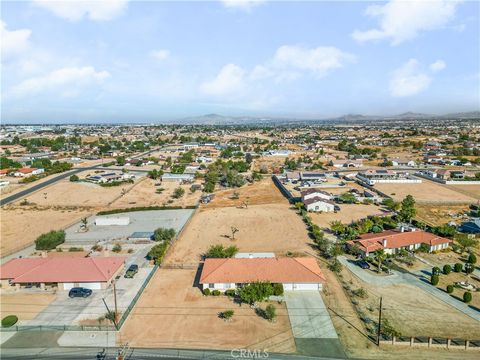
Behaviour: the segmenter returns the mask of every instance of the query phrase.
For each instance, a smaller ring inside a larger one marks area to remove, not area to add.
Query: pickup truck
[[[138,271],[138,265],[134,264],[133,264],[131,265],[130,265],[126,272],[124,276],[126,278],[133,278]]]

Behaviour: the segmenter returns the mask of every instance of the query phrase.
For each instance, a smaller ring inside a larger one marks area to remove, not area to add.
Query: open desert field
[[[465,195],[468,196],[472,197],[478,200],[480,200],[480,185],[443,185],[447,188]]]
[[[2,207],[1,212],[0,221],[1,227],[0,231],[1,245],[1,255],[2,257],[29,245],[40,235],[49,231],[61,229],[79,220],[83,217],[88,216],[90,212],[86,209],[45,207],[45,208],[33,206],[16,206],[10,205]]]
[[[137,181],[134,187],[125,195],[114,201],[111,205],[112,208],[123,208],[139,206],[167,205],[170,206],[194,206],[198,201],[201,195],[201,191],[197,191],[193,193],[190,190],[191,185],[180,185],[176,182],[164,182],[159,186],[155,186],[155,184],[160,182],[144,177]],[[179,199],[174,199],[171,197],[178,186],[185,190],[185,195]],[[165,189],[162,193],[158,194],[155,190],[159,188]],[[174,200],[170,203],[168,201],[170,200]]]
[[[120,335],[117,339],[122,343],[128,342],[131,346],[140,347],[223,349],[243,348],[258,349],[279,352],[295,352],[295,346],[286,308],[282,305],[275,304],[278,314],[277,321],[272,323],[257,316],[249,306],[244,305],[240,307],[224,296],[215,297],[211,296],[207,297],[203,296],[199,288],[193,286],[196,270],[179,270],[159,269],[142,295],[134,310],[122,328]],[[235,314],[230,322],[226,322],[218,317],[218,313],[230,309],[234,310]]]
[[[274,252],[279,255],[284,255],[287,251],[294,252],[311,251],[310,243],[304,223],[296,213],[290,209],[288,204],[267,204],[263,205],[252,205],[247,208],[227,207],[210,209],[205,207],[196,213],[182,235],[181,239],[175,243],[173,250],[164,262],[183,263],[195,263],[199,261],[202,254],[206,252],[210,245],[221,244],[226,246],[235,245],[239,248],[240,252]],[[239,230],[235,235],[235,240],[230,239],[232,226]]]
[[[269,177],[260,181],[249,184],[237,189],[233,189],[223,190],[215,192],[215,196],[214,200],[205,206],[206,209],[211,209],[221,207],[226,207],[241,206],[244,201],[248,201],[248,205],[268,204],[279,203],[288,204],[288,202],[284,196],[280,192],[271,179]],[[231,199],[235,191],[239,194],[239,199]]]
[[[345,224],[348,224],[354,221],[364,218],[368,216],[377,215],[382,215],[385,211],[382,207],[374,205],[352,204],[340,204],[341,211],[334,213],[309,213],[313,221],[317,225],[322,228],[329,228],[332,221],[340,221]]]
[[[30,320],[47,307],[57,296],[53,294],[30,294],[20,293],[10,294],[2,293],[0,297],[0,302],[1,306],[0,311],[0,317],[2,318],[9,315],[16,315],[20,321],[25,320]]]
[[[416,204],[417,213],[416,218],[429,224],[434,226],[445,224],[451,221],[454,221],[458,223],[462,221],[458,214],[462,214],[468,212],[469,208],[468,204],[458,205],[427,204]]]
[[[476,202],[475,196],[464,194],[444,185],[426,180],[422,179],[423,182],[419,184],[376,184],[375,187],[386,194],[392,196],[396,201],[400,201],[409,194],[413,196],[417,202],[422,203],[446,202],[469,203]]]

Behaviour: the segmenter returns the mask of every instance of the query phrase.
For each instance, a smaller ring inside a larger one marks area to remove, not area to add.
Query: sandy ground
[[[191,185],[180,185],[176,182],[164,182],[159,186],[154,186],[160,181],[156,181],[149,178],[141,178],[137,183],[127,194],[112,203],[111,207],[116,208],[123,208],[139,206],[167,205],[170,206],[194,206],[198,201],[201,196],[201,190],[197,190],[193,194],[190,190]],[[174,190],[179,187],[183,188],[185,191],[185,195],[179,199],[173,199],[172,197]],[[159,188],[165,189],[162,193],[158,194],[155,190]],[[174,200],[171,202],[168,200]]]
[[[388,195],[391,195],[395,200],[400,201],[409,194],[413,196],[417,202],[447,202],[470,203],[476,201],[475,197],[464,194],[454,190],[450,187],[440,184],[422,179],[423,182],[419,184],[376,184],[375,187]],[[471,187],[475,188],[476,184]]]
[[[251,205],[244,209],[234,207],[210,209],[202,209],[194,216],[180,239],[175,245],[170,257],[166,261],[178,263],[193,263],[199,261],[201,254],[205,253],[211,244],[236,245],[241,252],[274,252],[279,255],[284,255],[287,251],[296,252],[312,251],[309,245],[310,241],[304,224],[296,213],[290,209],[288,204],[267,204],[265,205]],[[230,240],[232,225],[240,231],[235,234],[235,240]]]
[[[131,346],[140,347],[161,347],[217,349],[248,348],[279,352],[295,352],[295,346],[286,309],[283,305],[275,304],[278,315],[276,323],[269,322],[256,315],[252,309],[244,305],[240,307],[224,296],[216,297],[205,297],[198,288],[193,287],[196,270],[174,270],[160,269],[151,281],[121,331],[119,342],[128,342]],[[231,322],[226,322],[218,317],[218,313],[232,308],[235,312]]]
[[[373,215],[380,215],[384,212],[383,208],[375,205],[351,204],[340,204],[341,211],[334,213],[309,213],[314,223],[323,228],[330,228],[330,223],[333,221],[340,221],[345,224],[348,224],[354,221]]]
[[[274,184],[270,177],[269,177],[257,182],[246,185],[240,188],[234,189],[223,190],[215,192],[215,199],[203,208],[209,209],[221,207],[227,207],[240,206],[246,201],[250,205],[282,203],[284,204],[288,204],[288,200],[283,196]],[[232,195],[236,192],[240,197],[237,199],[232,199]]]
[[[86,209],[64,208],[57,208],[49,207],[45,208],[28,206],[23,207],[19,206],[7,205],[9,206],[2,207],[0,216],[1,254],[2,257],[19,250],[31,244],[38,236],[51,230],[59,230],[77,221],[91,213]]]
[[[467,218],[462,218],[457,215],[462,214],[469,211],[469,207],[468,204],[458,205],[424,204],[416,204],[417,213],[416,218],[427,223],[431,225],[441,225],[449,222],[450,221],[454,221],[459,224]]]
[[[23,293],[9,294],[2,293],[0,297],[0,302],[1,306],[0,313],[0,318],[10,315],[16,315],[20,321],[33,319],[36,315],[48,306],[57,296],[53,294],[27,294]]]
[[[478,200],[480,200],[480,185],[445,185],[445,187],[450,189],[468,196],[470,196]]]

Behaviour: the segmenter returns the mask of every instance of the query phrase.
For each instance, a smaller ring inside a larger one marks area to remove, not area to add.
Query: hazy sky
[[[480,3],[476,1],[440,1],[340,2],[312,1],[308,2],[236,1],[184,2],[103,0],[99,1],[1,1],[2,79],[2,122],[149,121],[205,114],[318,117],[336,116],[348,113],[389,114],[409,111],[433,113],[480,110]]]

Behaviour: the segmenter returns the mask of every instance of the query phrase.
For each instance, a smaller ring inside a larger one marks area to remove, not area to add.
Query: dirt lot
[[[430,203],[443,202],[471,203],[476,201],[475,197],[458,192],[450,187],[423,179],[421,184],[376,184],[375,187],[386,194],[392,196],[395,200],[400,201],[409,194],[413,196],[417,202]]]
[[[11,253],[31,244],[38,236],[51,230],[59,230],[75,222],[88,215],[90,211],[86,209],[44,207],[46,208],[27,206],[23,207],[10,205],[2,207],[0,219],[1,228],[0,232],[1,236],[1,257],[5,256]]]
[[[240,307],[224,296],[216,297],[205,297],[198,288],[193,287],[196,270],[176,270],[160,269],[149,284],[126,323],[122,328],[119,341],[123,343],[128,342],[131,346],[142,347],[225,349],[240,348],[261,349],[278,352],[295,352],[295,346],[286,309],[283,305],[276,304],[278,316],[276,323],[269,322],[256,315],[252,309],[244,305]],[[218,317],[218,313],[232,308],[235,312],[231,322],[226,322]]]
[[[27,294],[23,293],[7,294],[2,293],[0,297],[1,308],[0,311],[0,317],[2,318],[9,315],[16,315],[20,321],[33,319],[36,315],[48,306],[57,296],[53,294]]]
[[[455,191],[474,198],[478,200],[480,200],[480,185],[445,185],[445,187]]]
[[[237,189],[233,189],[223,190],[215,192],[215,197],[212,202],[205,206],[206,209],[211,209],[221,207],[228,207],[241,206],[244,201],[248,201],[248,205],[269,204],[274,204],[279,203],[288,204],[288,200],[283,196],[269,177],[258,182],[251,184],[249,184]],[[232,199],[233,192],[239,193],[239,199]]]
[[[314,223],[323,228],[329,228],[332,221],[340,221],[345,224],[348,224],[354,221],[373,215],[381,215],[384,211],[382,207],[374,205],[352,204],[340,204],[341,211],[334,213],[309,213]]]
[[[202,254],[213,244],[236,245],[242,252],[274,252],[282,256],[288,251],[295,252],[312,251],[309,245],[310,241],[304,224],[296,213],[290,209],[288,204],[266,204],[264,205],[251,205],[244,209],[234,207],[222,208],[203,208],[194,216],[182,235],[181,239],[175,245],[170,257],[167,257],[165,261],[179,263],[189,263],[198,262]],[[240,231],[235,234],[235,240],[230,240],[232,225]]]
[[[147,178],[138,179],[135,186],[124,196],[115,201],[111,205],[112,208],[124,208],[138,206],[168,205],[171,206],[194,206],[201,196],[201,191],[197,191],[193,193],[190,190],[191,185],[180,185],[176,182],[164,182],[159,186],[155,186],[155,184],[160,182]],[[179,199],[174,199],[171,197],[178,186],[185,190],[185,195]],[[155,190],[159,188],[165,189],[162,193],[158,194]],[[169,200],[173,200],[170,204]]]
[[[464,212],[468,212],[469,208],[468,204],[458,205],[425,204],[416,204],[417,213],[416,218],[427,223],[431,225],[441,225],[449,222],[454,221],[458,224],[465,220],[457,216],[459,214],[463,214]]]

